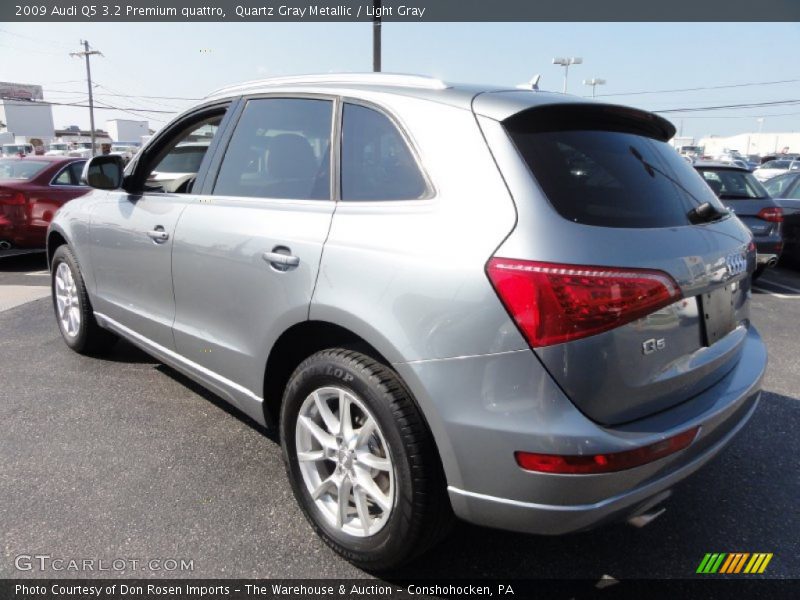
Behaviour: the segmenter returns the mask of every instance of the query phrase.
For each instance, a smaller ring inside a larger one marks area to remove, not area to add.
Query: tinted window
[[[197,173],[208,148],[208,144],[202,144],[196,145],[190,143],[186,145],[180,145],[176,147],[166,156],[162,160],[154,170],[160,173]]]
[[[584,117],[576,130],[568,119],[555,126],[549,118],[543,122],[530,122],[525,112],[505,122],[506,129],[546,195],[554,207],[564,218],[583,224],[614,227],[649,228],[689,225],[687,213],[702,202],[709,202],[720,210],[725,211],[719,201],[692,166],[664,142],[644,134],[654,123],[597,120],[596,124]]]
[[[782,198],[788,189],[796,179],[796,176],[791,174],[785,174],[770,179],[764,183],[764,186],[772,197],[777,198]]]
[[[74,162],[65,167],[54,180],[52,184],[59,185],[74,185],[72,186],[80,185],[80,178],[85,163],[83,160],[78,162]]]
[[[43,161],[37,161],[25,159],[16,160],[14,159],[0,159],[0,180],[30,180],[49,165],[50,163]]]
[[[249,101],[242,114],[229,144],[218,175],[213,193],[217,195],[293,199],[330,199],[330,142],[332,119],[332,102],[327,100],[303,99],[258,99]]]
[[[423,177],[403,137],[392,122],[384,115],[375,110],[352,104],[345,104],[343,114],[342,139],[341,194],[342,200],[388,200],[419,199],[426,194],[427,188]]]
[[[751,199],[759,199],[769,197],[767,190],[751,173],[727,169],[712,170],[704,169],[700,171],[709,186],[718,197],[724,200]]]

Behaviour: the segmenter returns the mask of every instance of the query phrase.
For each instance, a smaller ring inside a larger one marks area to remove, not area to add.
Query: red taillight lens
[[[522,452],[515,452],[515,458],[518,465],[524,470],[548,473],[565,474],[593,474],[613,472],[632,468],[658,460],[688,447],[696,438],[700,430],[699,426],[674,436],[647,446],[621,452],[590,455],[557,455]]]
[[[615,328],[647,315],[682,298],[680,289],[669,275],[661,271],[553,264],[492,257],[487,265],[487,273],[500,298],[530,344],[535,347],[547,346],[589,336]]]
[[[782,209],[778,207],[773,207],[769,208],[763,208],[758,212],[757,217],[763,220],[773,222],[783,222],[784,218]]]
[[[26,202],[26,198],[24,193],[20,192],[0,191],[0,205],[11,206],[15,206],[24,205]]]

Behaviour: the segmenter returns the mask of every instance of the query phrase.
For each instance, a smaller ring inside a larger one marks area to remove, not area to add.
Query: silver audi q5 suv
[[[124,169],[118,156],[97,156],[87,164],[82,177],[96,190],[65,205],[54,218],[47,238],[56,319],[66,344],[80,353],[101,353],[120,336],[205,386],[260,423],[278,427],[290,485],[311,526],[336,552],[366,569],[393,568],[430,548],[447,530],[453,515],[476,524],[538,534],[562,534],[613,520],[653,517],[672,486],[703,465],[728,444],[756,410],[767,352],[748,315],[755,251],[748,229],[723,207],[702,178],[666,143],[676,131],[668,121],[649,112],[541,91],[449,85],[422,77],[374,74],[310,76],[259,81],[220,89],[164,127]],[[152,174],[170,171],[169,181]]]

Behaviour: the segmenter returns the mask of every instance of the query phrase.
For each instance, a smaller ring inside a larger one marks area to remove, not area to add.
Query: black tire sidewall
[[[86,347],[88,335],[88,308],[85,304],[87,296],[84,283],[77,262],[67,245],[62,245],[56,249],[51,264],[51,291],[53,306],[58,326],[64,341],[72,349],[80,352]],[[56,298],[56,274],[58,267],[61,263],[66,263],[70,270],[76,285],[79,308],[81,315],[81,321],[77,336],[69,336],[64,330],[59,316]]]
[[[349,559],[359,563],[372,563],[393,562],[395,557],[411,553],[406,546],[412,519],[413,478],[404,442],[396,419],[391,410],[392,395],[368,377],[349,360],[340,360],[332,356],[320,356],[309,359],[298,368],[287,386],[281,413],[281,436],[284,459],[292,488],[302,509],[319,534]],[[305,399],[313,390],[327,386],[340,387],[350,392],[366,405],[378,423],[389,450],[394,467],[395,493],[392,513],[383,528],[373,536],[363,538],[348,535],[331,527],[312,500],[303,479],[296,456],[295,436],[298,413]]]

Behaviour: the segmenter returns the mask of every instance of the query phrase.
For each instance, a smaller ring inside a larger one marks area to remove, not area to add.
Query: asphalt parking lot
[[[43,255],[0,257],[0,535],[3,539],[0,578],[73,576],[77,574],[16,570],[15,556],[39,553],[67,559],[192,559],[193,571],[126,571],[103,576],[276,577],[369,577],[332,553],[313,533],[296,506],[284,473],[277,438],[183,377],[124,342],[106,359],[85,358],[68,350],[59,337],[47,289],[49,282]],[[753,296],[752,318],[769,345],[770,365],[761,406],[747,428],[721,456],[676,489],[665,514],[642,530],[622,524],[560,538],[524,536],[460,524],[440,548],[405,569],[407,577],[578,578],[690,578],[706,552],[774,552],[766,578],[800,578],[800,477],[797,469],[800,446],[800,272],[781,268],[766,274]]]

